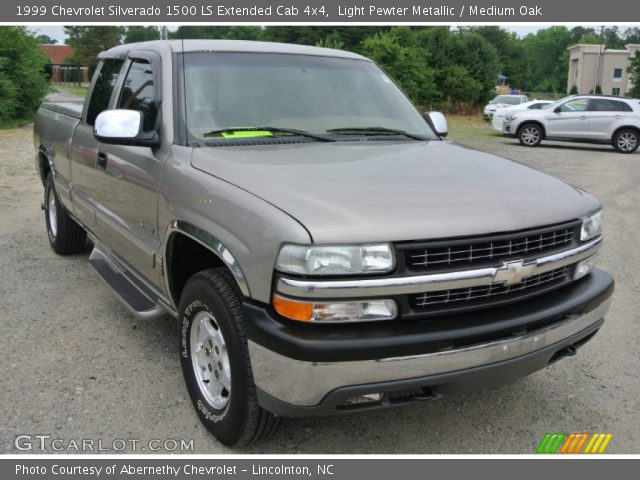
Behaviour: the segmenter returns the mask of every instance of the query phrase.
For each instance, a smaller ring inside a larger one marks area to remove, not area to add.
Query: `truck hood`
[[[588,193],[529,167],[489,154],[460,146],[447,141],[415,142],[375,142],[374,141],[196,148],[192,157],[192,166],[235,185],[265,200],[298,220],[309,231],[315,243],[396,241],[437,238],[494,233],[554,224],[581,217],[599,208],[599,202]]]

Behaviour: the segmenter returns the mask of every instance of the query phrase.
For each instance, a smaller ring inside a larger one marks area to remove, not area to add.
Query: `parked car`
[[[525,95],[498,95],[486,105],[483,111],[483,118],[488,121],[492,119],[493,116],[497,109],[506,108],[511,107],[516,105],[520,105],[529,101],[528,97]]]
[[[246,444],[273,432],[282,416],[338,414],[396,406],[499,384],[529,374],[573,353],[602,327],[614,287],[613,277],[594,266],[602,241],[601,203],[587,192],[517,163],[446,141],[448,126],[442,113],[421,115],[383,71],[366,57],[344,51],[286,44],[235,41],[189,40],[148,42],[117,46],[101,54],[85,103],[45,103],[38,109],[34,126],[35,161],[44,186],[45,223],[50,245],[60,255],[82,251],[87,235],[94,244],[88,262],[135,316],[143,320],[168,315],[176,319],[180,362],[191,401],[202,423],[224,444]]]
[[[564,98],[541,110],[529,110],[511,113],[506,116],[503,125],[503,135],[517,137],[522,145],[531,147],[539,145],[543,139],[610,144],[620,153],[633,153],[638,147],[640,140],[640,100],[615,96],[593,95],[577,95]]]
[[[521,104],[509,107],[501,108],[495,111],[491,120],[493,128],[502,133],[504,119],[509,114],[525,110],[539,110],[545,108],[554,101],[549,100],[532,100]]]

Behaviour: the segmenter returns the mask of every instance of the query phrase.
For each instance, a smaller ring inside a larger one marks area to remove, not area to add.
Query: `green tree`
[[[632,58],[631,56],[630,64],[628,68],[628,72],[631,79],[633,83],[633,87],[627,92],[627,95],[636,98],[640,98],[640,54],[636,51]]]
[[[429,103],[446,108],[462,104],[469,106],[478,106],[494,95],[494,91],[497,81],[497,75],[500,70],[500,62],[498,53],[491,43],[478,33],[470,29],[463,29],[456,31],[452,31],[447,27],[428,27],[414,29],[417,39],[417,47],[427,53],[427,64],[434,72],[434,77],[436,93]]]
[[[315,44],[319,47],[338,49],[344,49],[344,43],[341,38],[340,35],[334,32]]]
[[[258,26],[180,26],[177,30],[169,33],[169,37],[175,39],[220,39],[243,40],[259,40],[262,34],[262,28]]]
[[[510,32],[498,26],[480,26],[468,28],[468,30],[481,36],[495,48],[498,56],[498,68],[500,72],[507,76],[509,85],[516,88],[522,88],[529,74],[529,63],[524,53],[524,49],[515,32]]]
[[[25,27],[13,26],[2,26],[0,30],[0,126],[8,126],[23,120],[30,119],[40,103],[49,90],[49,84],[43,69],[48,62],[45,55],[38,49],[39,39],[28,33]]]
[[[545,92],[566,92],[569,54],[567,48],[574,43],[574,36],[565,26],[553,26],[548,28],[539,30],[535,33],[527,35],[521,40],[526,57],[531,67],[530,74],[524,85],[524,89],[528,91]]]
[[[381,66],[402,88],[415,104],[424,106],[429,105],[437,95],[434,79],[434,70],[427,65],[427,53],[417,45],[417,40],[413,31],[407,27],[395,27],[387,32],[382,32],[365,39],[362,45],[362,52]]]
[[[636,44],[640,43],[640,28],[636,27],[632,27],[625,30],[623,37],[626,44]]]
[[[40,34],[36,36],[36,38],[40,44],[56,44],[57,40],[52,38],[47,35],[43,34]]]
[[[129,26],[126,30],[124,38],[124,43],[133,43],[160,39],[160,33],[158,29],[154,26]]]
[[[97,55],[101,52],[120,44],[125,32],[125,27],[109,26],[65,26],[64,28],[67,38],[66,43],[74,48],[74,53],[66,60],[72,63],[76,63],[88,65],[91,72],[97,63]]]

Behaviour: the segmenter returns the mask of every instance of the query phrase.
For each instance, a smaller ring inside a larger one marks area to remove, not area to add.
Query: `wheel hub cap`
[[[538,141],[539,137],[539,133],[537,129],[531,128],[525,128],[522,134],[522,138],[524,142],[525,143],[529,145],[535,144]]]
[[[621,150],[625,151],[629,151],[635,148],[637,144],[637,140],[636,136],[630,133],[624,133],[618,137],[618,145]]]
[[[56,207],[55,198],[54,194],[53,189],[49,189],[47,202],[48,206],[48,215],[49,225],[50,231],[53,237],[57,237],[57,224]]]
[[[197,383],[202,394],[215,409],[223,409],[228,403],[231,391],[231,380],[230,363],[225,341],[219,326],[211,313],[203,311],[195,315],[191,329],[190,342],[192,365]]]

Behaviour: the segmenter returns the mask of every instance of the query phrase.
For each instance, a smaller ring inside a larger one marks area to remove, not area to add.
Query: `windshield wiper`
[[[203,138],[220,136],[223,137],[225,133],[232,134],[240,132],[268,132],[274,134],[282,133],[296,135],[325,142],[333,142],[336,140],[334,139],[302,130],[278,127],[262,126],[253,126],[249,127],[233,127],[215,130],[203,134]]]
[[[402,135],[417,140],[430,140],[423,136],[409,133],[403,130],[384,127],[345,127],[343,128],[339,128],[327,130],[328,133],[345,134],[353,133],[356,134],[383,135],[387,134],[396,135]]]

